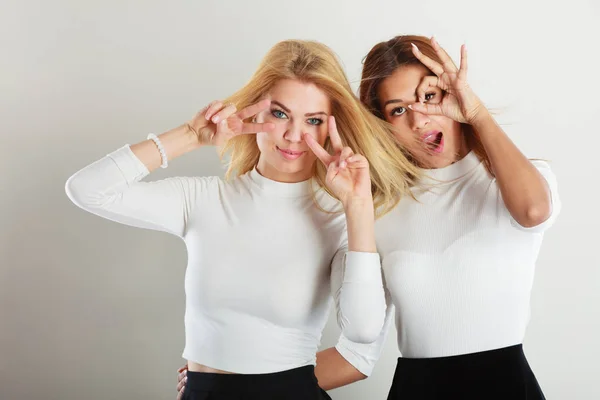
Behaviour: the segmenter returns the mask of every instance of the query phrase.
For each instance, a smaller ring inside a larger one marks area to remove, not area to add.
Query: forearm
[[[509,212],[520,225],[527,227],[535,226],[547,219],[551,212],[551,196],[547,183],[542,175],[509,138],[487,110],[483,110],[472,122],[472,126],[478,134],[490,159],[491,164],[501,192],[503,200]]]
[[[187,123],[178,127],[168,131],[158,136],[164,148],[169,161],[202,146],[198,142],[198,136],[188,128]],[[160,167],[162,162],[160,153],[154,141],[150,140],[146,140],[131,146],[131,149],[135,155],[147,168],[150,172]]]
[[[325,390],[329,390],[344,386],[357,381],[367,378],[367,376],[363,374],[345,359],[342,356],[334,347],[323,350],[317,353],[317,364],[315,370],[315,374],[319,382],[319,386]]]
[[[358,252],[369,252],[373,253],[377,252],[375,237],[375,228],[374,207],[372,198],[348,201],[344,206],[346,216],[348,237],[348,250]]]

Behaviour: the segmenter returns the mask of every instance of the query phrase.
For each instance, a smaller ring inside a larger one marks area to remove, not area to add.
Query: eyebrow
[[[291,113],[291,110],[285,106],[281,103],[277,101],[271,101],[271,104],[274,104],[278,106],[288,113]],[[306,113],[305,116],[309,117],[317,115],[326,115],[328,114],[322,111],[317,111],[319,112]]]
[[[395,103],[400,103],[405,102],[401,99],[391,99],[393,100],[389,100],[384,103],[384,109],[388,104]]]

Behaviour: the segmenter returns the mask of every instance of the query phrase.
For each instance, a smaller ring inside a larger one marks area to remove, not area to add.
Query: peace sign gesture
[[[243,134],[254,134],[260,132],[268,132],[274,129],[274,124],[270,123],[264,123],[244,122],[244,120],[254,116],[270,106],[270,100],[263,100],[238,111],[234,104],[225,105],[220,101],[214,101],[207,106],[196,115],[191,121],[187,123],[187,127],[197,135],[200,143],[205,145],[209,144],[211,145],[220,146],[232,137]]]
[[[327,168],[326,185],[341,202],[346,206],[350,201],[358,199],[363,200],[365,199],[372,200],[371,185],[368,160],[360,154],[355,154],[350,147],[344,147],[336,126],[335,119],[333,116],[328,116],[328,131],[334,154],[330,154],[310,135],[304,134],[304,139],[313,152],[325,166]]]
[[[424,77],[417,89],[417,94],[420,102],[409,106],[409,108],[422,113],[436,115],[443,115],[462,123],[471,123],[483,107],[481,102],[467,83],[467,53],[465,44],[461,46],[461,54],[460,67],[458,68],[444,49],[436,41],[432,36],[431,43],[442,64],[438,63],[422,53],[414,43],[413,45],[413,54],[436,75]],[[426,97],[432,95],[431,100]]]

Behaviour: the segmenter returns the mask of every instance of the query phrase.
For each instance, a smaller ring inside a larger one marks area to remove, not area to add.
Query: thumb
[[[408,108],[414,111],[425,114],[432,115],[443,115],[442,109],[440,104],[433,104],[413,103],[415,104],[408,105]]]

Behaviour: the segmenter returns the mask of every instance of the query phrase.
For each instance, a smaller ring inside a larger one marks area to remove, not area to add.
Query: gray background
[[[549,399],[600,399],[598,380],[600,349],[598,246],[594,233],[600,221],[597,208],[598,115],[600,110],[598,69],[599,2],[504,1],[500,3],[453,1],[404,2],[398,1],[176,1],[23,1],[3,0],[0,7],[0,351],[0,399],[174,399],[176,368],[182,365],[184,296],[183,283],[186,256],[182,242],[165,234],[129,228],[84,213],[69,202],[63,190],[66,179],[78,169],[122,145],[144,140],[148,132],[160,133],[187,120],[208,101],[225,97],[245,83],[270,45],[285,38],[317,39],[331,46],[343,60],[353,86],[357,89],[362,58],[374,44],[400,33],[434,34],[456,59],[463,41],[469,48],[470,83],[489,106],[494,108],[509,134],[528,156],[550,159],[558,179],[564,211],[554,227],[547,233],[538,264],[532,299],[532,317],[525,343],[526,353]],[[385,399],[398,353],[393,332],[371,379],[331,392],[334,399]],[[214,150],[204,149],[175,160],[169,169],[152,176],[223,174]],[[339,333],[332,318],[324,334],[323,347],[333,346]]]

